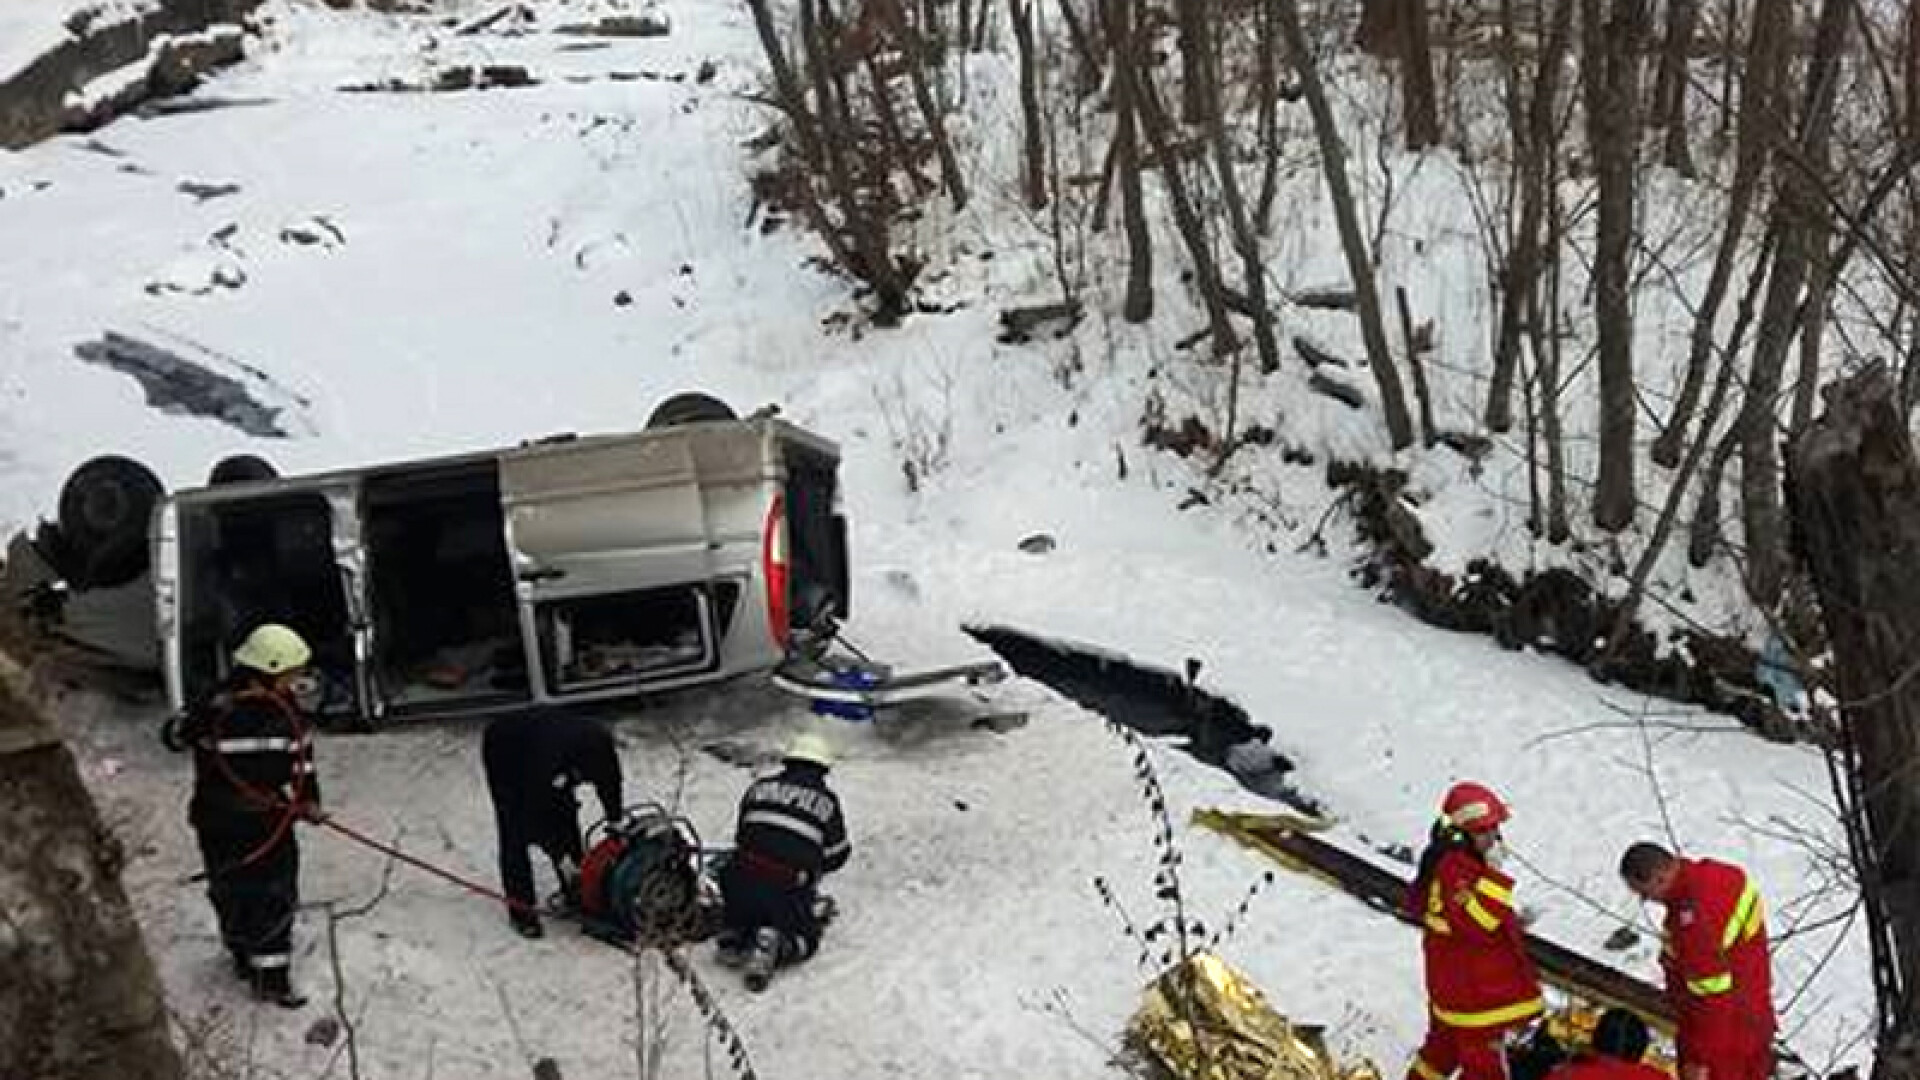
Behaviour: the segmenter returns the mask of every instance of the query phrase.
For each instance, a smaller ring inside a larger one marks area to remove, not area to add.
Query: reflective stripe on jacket
[[[1504,1028],[1529,1020],[1544,1010],[1539,981],[1531,960],[1526,956],[1523,936],[1513,907],[1511,878],[1464,851],[1449,851],[1442,857],[1417,902],[1415,913],[1422,923],[1426,989],[1433,1018],[1452,1027],[1468,1029]]]
[[[1683,1063],[1710,1065],[1737,1059],[1770,1044],[1776,1027],[1771,999],[1771,974],[1763,905],[1752,879],[1738,867],[1708,859],[1682,860],[1666,905],[1665,942],[1662,953],[1668,995],[1678,1022],[1677,1043]]]

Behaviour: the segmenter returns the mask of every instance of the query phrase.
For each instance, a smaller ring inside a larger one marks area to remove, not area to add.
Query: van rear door
[[[547,699],[575,699],[614,696],[648,684],[689,680],[719,667],[720,610],[738,603],[715,578],[716,551],[736,538],[712,536],[706,502],[730,487],[758,485],[763,472],[757,440],[745,429],[699,427],[520,448],[501,455],[501,493],[529,655],[529,676]]]

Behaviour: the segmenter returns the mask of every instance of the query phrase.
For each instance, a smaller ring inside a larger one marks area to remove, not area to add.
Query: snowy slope
[[[854,639],[896,660],[929,662],[971,649],[956,626],[987,620],[1101,644],[1165,666],[1201,657],[1205,684],[1243,703],[1340,819],[1339,840],[1416,844],[1446,783],[1471,775],[1512,796],[1523,900],[1542,909],[1540,930],[1591,951],[1615,924],[1590,904],[1639,917],[1610,870],[1621,844],[1672,828],[1683,844],[1749,863],[1769,894],[1776,934],[1849,898],[1817,897],[1819,855],[1783,835],[1836,844],[1816,755],[1762,744],[1712,716],[1635,726],[1640,708],[1561,666],[1425,629],[1350,587],[1340,564],[1250,538],[1234,508],[1173,509],[1194,478],[1186,465],[1138,446],[1141,400],[1168,380],[1169,328],[1105,353],[994,344],[993,309],[1048,288],[1033,231],[996,213],[1014,194],[987,189],[982,213],[946,224],[931,291],[965,306],[896,331],[853,334],[830,319],[848,308],[845,284],[804,267],[805,238],[750,229],[741,143],[759,131],[757,54],[743,8],[725,0],[681,0],[672,37],[573,52],[555,38],[451,38],[428,24],[279,3],[265,47],[206,92],[264,104],[112,125],[90,146],[60,138],[0,162],[0,526],[43,513],[72,465],[107,449],[135,454],[174,484],[197,483],[217,457],[245,448],[295,470],[507,441],[551,431],[632,428],[663,394],[697,384],[748,408],[766,401],[843,443],[859,570]],[[1032,684],[1013,684],[994,706],[1029,710],[1029,726],[1000,737],[968,729],[965,703],[838,731],[857,856],[835,889],[847,913],[819,960],[756,999],[700,957],[765,1077],[1100,1076],[1144,976],[1089,883],[1109,875],[1136,916],[1149,907],[1150,828],[1122,749],[1094,718]],[[534,945],[509,936],[492,907],[403,870],[376,911],[341,927],[342,964],[369,1076],[525,1076],[528,1056],[553,1055],[573,1077],[626,1071],[632,994],[617,955],[562,935]],[[66,711],[109,812],[130,839],[135,897],[182,1018],[216,1023],[280,1075],[315,1075],[327,1052],[302,1043],[305,1023],[248,1007],[225,981],[183,823],[185,763],[153,746],[150,714],[76,695]],[[1421,1033],[1416,941],[1407,932],[1307,881],[1282,876],[1226,950],[1287,1009],[1396,1070]],[[472,728],[446,724],[323,743],[322,770],[342,820],[488,878],[492,843]],[[684,759],[686,808],[704,831],[722,831],[746,774],[686,745],[727,738],[767,749],[804,720],[788,703],[742,687],[620,719],[632,786],[667,798]],[[200,348],[264,372],[297,437],[254,441],[216,421],[154,412],[128,378],[75,360],[72,347],[110,330]],[[1870,1000],[1863,941],[1850,935],[1787,1017],[1787,1034],[1818,1065],[1862,1030]],[[460,94],[340,94],[338,85],[419,78],[453,63],[526,63],[541,87]],[[318,835],[305,849],[308,897],[355,902],[379,888],[380,860]],[[1190,834],[1190,883],[1205,915],[1222,915],[1263,867],[1237,848]],[[1200,805],[1255,806],[1225,778],[1170,752],[1159,756],[1179,814]],[[1378,434],[1313,399],[1284,396],[1288,417],[1369,452]],[[1784,999],[1834,944],[1832,929],[1790,939],[1777,959]],[[312,913],[303,928],[302,981],[332,991]],[[147,286],[207,278],[209,264],[240,268],[245,283],[198,292]],[[339,240],[302,245],[281,234],[319,215]],[[1325,504],[1294,486],[1283,509],[1310,527]],[[238,194],[201,200],[177,190],[181,181],[239,184]],[[1014,547],[1035,530],[1060,540],[1047,557]],[[932,477],[909,492],[903,457]]]
[[[0,82],[6,81],[40,57],[74,38],[71,28],[80,19],[93,26],[104,26],[133,19],[156,9],[155,0],[13,0],[0,7]]]

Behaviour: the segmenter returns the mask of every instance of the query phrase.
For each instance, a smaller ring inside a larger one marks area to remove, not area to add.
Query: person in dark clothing
[[[523,936],[536,939],[545,933],[537,910],[529,848],[537,845],[551,862],[568,906],[578,906],[578,876],[584,852],[575,788],[590,783],[608,820],[617,816],[623,807],[621,768],[611,733],[598,721],[575,714],[513,714],[490,723],[483,736],[483,764],[496,819],[502,887],[509,900],[509,923]]]
[[[716,940],[721,963],[743,968],[749,989],[764,990],[775,967],[801,963],[816,953],[824,925],[834,915],[831,899],[817,892],[821,877],[844,866],[851,852],[840,802],[825,782],[833,761],[831,748],[821,736],[803,733],[787,749],[781,772],[755,781],[743,795],[739,810],[734,853],[720,874],[724,928]]]
[[[1589,1052],[1578,1055],[1551,1074],[1549,1080],[1660,1080],[1667,1074],[1643,1060],[1651,1038],[1646,1025],[1638,1016],[1624,1009],[1610,1008],[1602,1014],[1594,1031]]]
[[[293,988],[290,971],[292,932],[298,901],[298,848],[294,820],[322,821],[319,781],[314,771],[311,740],[294,699],[294,685],[307,671],[312,652],[299,634],[283,625],[268,622],[255,628],[233,653],[234,671],[223,689],[189,715],[179,734],[193,750],[195,785],[189,808],[222,938],[237,972],[261,998],[288,1008],[299,1008],[306,999]]]

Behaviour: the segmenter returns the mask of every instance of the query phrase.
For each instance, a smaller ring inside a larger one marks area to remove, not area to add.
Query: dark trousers
[[[737,855],[723,868],[719,879],[722,892],[724,935],[743,944],[757,929],[770,928],[780,931],[783,939],[779,962],[784,964],[800,963],[817,952],[822,930],[815,911],[816,890],[812,886],[776,879],[776,875],[744,865]]]
[[[489,788],[494,807],[502,890],[512,903],[509,912],[517,919],[532,918],[537,908],[529,848],[538,847],[544,852],[567,891],[574,888],[585,851],[577,820],[577,805],[571,792],[548,790],[524,792],[502,778],[502,770],[489,768]]]
[[[292,930],[297,908],[299,852],[291,824],[275,835],[279,814],[241,815],[195,828],[207,876],[209,897],[216,914],[222,939],[240,972],[268,990],[283,990],[290,985]]]

